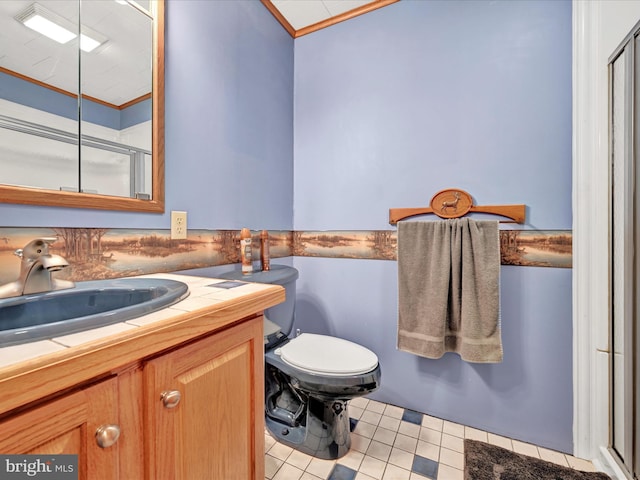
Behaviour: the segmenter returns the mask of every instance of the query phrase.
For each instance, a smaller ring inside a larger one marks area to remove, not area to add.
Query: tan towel
[[[466,218],[439,221],[398,222],[398,349],[429,358],[439,358],[447,351],[457,352],[465,361],[479,363],[500,363],[503,357],[501,340],[499,306],[500,241],[497,221],[477,221]]]

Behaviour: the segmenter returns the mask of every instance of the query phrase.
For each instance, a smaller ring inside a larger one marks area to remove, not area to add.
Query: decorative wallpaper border
[[[239,263],[239,230],[189,230],[187,240],[171,240],[169,230],[144,230],[89,228],[12,228],[0,228],[0,284],[15,280],[19,274],[20,260],[12,254],[35,238],[44,237],[56,238],[51,250],[67,259],[71,266],[57,273],[57,277],[76,281],[122,277],[161,272],[167,272]],[[387,260],[396,260],[397,234],[396,230],[374,230],[370,231],[270,231],[270,258],[294,256]],[[531,231],[527,230],[501,230],[501,264],[507,265],[572,268],[572,232],[568,230]],[[253,251],[256,261],[260,256],[259,231],[253,233]]]
[[[375,230],[373,231],[293,231],[293,255],[298,256],[386,260],[397,260],[397,230]],[[543,231],[521,230],[500,230],[501,254],[501,264],[506,265],[571,268],[572,264],[572,232],[568,230],[547,230]]]

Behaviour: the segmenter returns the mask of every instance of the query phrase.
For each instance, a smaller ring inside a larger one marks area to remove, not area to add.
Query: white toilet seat
[[[286,363],[302,371],[309,373],[328,376],[348,376],[364,374],[373,371],[378,365],[378,359],[375,353],[364,347],[350,341],[330,336],[304,333],[296,337],[274,352]]]

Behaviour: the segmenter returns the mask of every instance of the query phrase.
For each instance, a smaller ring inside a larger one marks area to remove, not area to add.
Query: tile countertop
[[[215,284],[229,280],[171,274],[150,274],[139,278],[164,278],[185,282],[189,288],[189,296],[167,308],[123,322],[51,339],[0,348],[0,387],[8,401],[0,400],[0,413],[99,376],[107,374],[145,357],[200,336],[226,327],[245,317],[255,314],[284,301],[285,296],[284,289],[279,286],[251,283],[229,289],[215,288]]]

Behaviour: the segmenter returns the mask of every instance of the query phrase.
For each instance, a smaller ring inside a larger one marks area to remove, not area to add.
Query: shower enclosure
[[[640,340],[640,217],[640,169],[637,164],[637,157],[640,150],[640,39],[640,24],[638,24],[609,59],[610,110],[611,200],[611,304],[610,355],[611,362],[610,417],[610,447],[614,456],[630,479],[640,479],[640,372],[640,356],[637,351]]]

